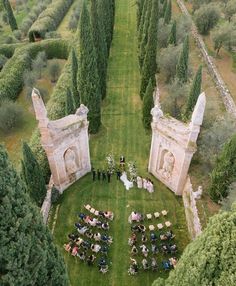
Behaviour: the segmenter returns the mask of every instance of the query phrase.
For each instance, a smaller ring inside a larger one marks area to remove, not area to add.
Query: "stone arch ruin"
[[[174,118],[164,116],[159,103],[152,109],[151,113],[153,117],[152,125],[152,139],[148,170],[151,173],[169,188],[177,195],[182,195],[187,178],[189,168],[193,154],[196,152],[197,148],[196,142],[203,120],[206,102],[205,93],[202,93],[199,97],[193,112],[189,125],[179,121]]]
[[[82,103],[75,113],[57,120],[50,121],[47,116],[47,112],[41,96],[37,89],[33,89],[32,95],[32,99],[36,117],[39,122],[39,128],[41,136],[41,143],[46,153],[55,187],[60,190],[61,193],[77,180],[87,173],[91,171],[90,155],[89,148],[88,125],[87,117],[88,109]]]

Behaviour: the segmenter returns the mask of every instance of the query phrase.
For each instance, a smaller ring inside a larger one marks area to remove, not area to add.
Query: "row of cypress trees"
[[[64,286],[69,285],[68,277],[65,264],[61,255],[53,242],[52,236],[47,226],[43,223],[42,218],[36,205],[32,202],[26,189],[25,185],[18,175],[10,161],[4,147],[0,145],[0,237],[0,243],[1,247],[0,256],[0,285],[17,285],[21,286],[32,285],[53,285]]]
[[[143,101],[143,124],[146,129],[150,129],[151,120],[152,120],[150,112],[154,104],[153,101],[153,94],[156,84],[155,76],[159,69],[157,60],[159,51],[158,46],[158,22],[162,17],[165,25],[169,24],[171,22],[172,14],[172,7],[171,0],[150,0],[152,1],[144,0],[138,0],[137,5],[137,27],[139,51],[139,62],[141,77],[140,96]],[[181,53],[180,54],[176,68],[176,77],[180,85],[188,83],[189,71],[189,37],[187,35],[184,41]],[[184,114],[185,119],[189,119],[201,90],[202,71],[202,67],[200,66],[194,78]],[[176,22],[175,19],[172,23],[170,33],[168,39],[168,45],[177,45],[177,31]]]
[[[2,3],[5,10],[7,14],[8,21],[12,31],[16,30],[18,29],[16,20],[10,3],[9,0],[2,0]]]
[[[79,33],[80,46],[78,63],[79,61],[78,78],[77,76],[78,84],[78,88],[80,95],[80,102],[86,105],[89,110],[88,118],[90,123],[89,128],[90,133],[97,133],[101,124],[101,102],[106,96],[106,88],[107,66],[108,60],[113,34],[115,7],[115,0],[90,0],[90,14],[89,12],[85,1],[84,1],[80,18]]]

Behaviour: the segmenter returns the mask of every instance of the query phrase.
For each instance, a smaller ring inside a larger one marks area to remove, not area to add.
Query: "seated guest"
[[[137,186],[140,190],[143,186],[142,181],[142,177],[138,176],[137,177]]]
[[[83,213],[79,213],[79,215],[78,215],[81,220],[85,220],[84,219],[86,216],[87,215]]]
[[[146,189],[147,189],[147,179],[143,178],[142,180],[143,188]]]
[[[80,260],[84,261],[86,256],[85,257],[85,252],[83,251],[84,252],[80,252],[76,255],[78,256]]]
[[[67,243],[69,244],[64,244],[64,249],[68,252],[70,252],[72,248],[71,247],[71,243]]]
[[[147,242],[147,238],[145,234],[143,232],[142,237],[141,239],[142,243],[146,243]]]
[[[138,254],[138,250],[136,246],[134,244],[131,250],[131,253],[134,254]]]
[[[144,244],[140,246],[142,253],[144,256],[145,257],[147,257],[149,252],[149,250],[146,246],[146,244],[145,246]]]
[[[139,226],[137,225],[132,225],[131,227],[131,231],[134,232],[138,232],[139,230]]]
[[[104,242],[111,244],[113,241],[112,237],[111,237],[106,234],[105,234],[101,236],[101,240]]]
[[[152,181],[148,179],[146,184],[146,188],[149,193],[153,193],[154,191],[153,185]]]
[[[142,265],[144,270],[148,270],[149,269],[149,265],[147,259],[144,258],[142,261]]]
[[[160,234],[160,240],[163,240],[161,241],[166,240],[168,239],[166,235],[167,234]]]
[[[132,246],[136,243],[137,239],[136,235],[134,232],[128,240],[128,245]]]
[[[75,242],[76,244],[76,245],[80,246],[84,240],[82,238],[78,237]]]
[[[170,253],[171,251],[170,252],[170,247],[168,245],[162,244],[161,243],[162,251],[165,253]]]
[[[104,244],[101,248],[101,253],[105,255],[107,255],[108,251],[108,247],[105,245]]]
[[[154,244],[152,242],[151,247],[151,249],[153,254],[157,254],[159,252],[158,247]]]
[[[79,222],[76,222],[75,225],[76,228],[82,228],[83,226],[84,225]]]
[[[107,265],[107,263],[104,257],[101,257],[99,261],[98,266],[103,266]]]
[[[146,227],[143,225],[138,225],[139,232],[145,232],[146,231]]]
[[[158,268],[156,259],[154,258],[155,257],[151,258],[151,265],[152,271],[156,271],[157,269]]]
[[[102,229],[106,231],[109,230],[109,224],[106,222],[101,225]]]
[[[113,220],[114,216],[114,215],[111,211],[108,211],[104,212],[104,217],[110,220]]]
[[[153,242],[157,241],[157,235],[153,232],[150,233],[150,238],[151,242]]]
[[[77,236],[78,238],[77,234],[71,233],[72,234],[68,234],[68,238],[73,241],[76,240]]]
[[[101,247],[99,244],[92,244],[91,246],[91,250],[96,253],[98,253],[100,251]]]
[[[96,258],[94,255],[90,255],[87,259],[87,263],[89,266],[93,264]]]
[[[96,223],[96,227],[100,229],[102,226],[102,222],[98,220]]]
[[[72,254],[71,252],[72,256],[77,256],[79,248],[76,246],[74,246],[72,250]]]
[[[172,231],[172,230],[168,231],[167,230],[166,235],[167,239],[170,240],[174,238],[175,236]]]
[[[171,268],[170,262],[168,261],[162,261],[162,265],[165,271],[166,270],[170,270]]]
[[[95,218],[93,218],[89,220],[88,223],[92,226],[96,226],[96,224],[98,220]]]
[[[177,248],[176,244],[172,244],[174,245],[170,245],[170,252],[172,253],[176,253],[177,252]]]
[[[103,273],[103,274],[107,273],[109,269],[108,265],[103,265],[105,266],[99,266],[99,272]]]
[[[93,233],[91,231],[87,231],[85,234],[88,238],[92,239],[93,237]]]
[[[177,258],[176,257],[173,257],[169,258],[169,260],[170,264],[174,267],[172,268],[176,268],[177,262]]]
[[[84,235],[82,234],[86,234],[85,233],[88,229],[88,227],[84,226],[80,227],[82,228],[77,228],[77,230],[80,234]]]
[[[90,248],[91,244],[90,242],[85,240],[85,241],[82,242],[81,245],[85,250],[88,250]]]
[[[94,240],[96,241],[100,241],[101,239],[101,234],[99,233],[95,233],[94,236]]]

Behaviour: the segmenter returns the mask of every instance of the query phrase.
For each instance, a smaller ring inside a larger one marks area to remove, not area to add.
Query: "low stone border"
[[[236,106],[232,97],[226,85],[216,67],[213,61],[212,57],[210,57],[207,51],[206,46],[200,35],[198,34],[197,29],[195,25],[192,20],[191,16],[182,0],[176,0],[179,7],[183,14],[184,14],[190,18],[191,18],[192,26],[192,34],[198,47],[200,50],[208,68],[208,70],[212,78],[216,85],[217,89],[218,89],[223,100],[223,102],[227,111],[227,112],[231,113],[235,118],[236,116]]]

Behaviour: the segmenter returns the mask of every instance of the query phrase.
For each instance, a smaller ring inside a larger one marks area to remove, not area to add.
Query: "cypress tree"
[[[180,54],[176,68],[176,74],[177,78],[180,83],[186,83],[188,79],[188,68],[189,50],[189,42],[188,35],[187,35],[184,41],[182,50]]]
[[[43,224],[42,218],[37,207],[31,201],[23,183],[20,179],[8,158],[8,156],[3,146],[0,146],[0,199],[1,203],[0,208],[0,243],[1,247],[0,256],[0,285],[16,285],[20,286],[37,285],[50,285],[67,286],[69,283],[65,265],[62,257],[53,242],[51,234],[47,226]]]
[[[202,67],[201,65],[198,69],[193,81],[190,92],[188,99],[187,105],[185,113],[185,115],[188,119],[195,106],[198,98],[201,92],[202,73]]]
[[[150,129],[151,127],[152,116],[150,112],[154,105],[153,96],[153,92],[154,90],[151,79],[149,81],[143,100],[143,119],[142,117],[144,128],[146,129]]]
[[[148,0],[144,0],[143,9],[142,8],[142,13],[139,26],[138,35],[138,46],[140,47],[142,39],[144,27],[146,12],[148,8]]]
[[[158,22],[158,15],[159,9],[158,0],[152,0],[152,7],[150,23],[148,34],[148,41],[146,49],[146,53],[143,66],[142,73],[141,82],[140,93],[140,97],[143,98],[145,92],[149,82],[150,79],[154,88],[156,84],[155,79],[155,75],[157,71],[156,55],[157,53],[157,44]]]
[[[97,66],[99,73],[99,78],[102,97],[103,98],[105,98],[106,94],[106,85],[107,65],[107,48],[105,40],[104,30],[102,29],[101,22],[98,17],[97,7],[97,3],[96,0],[91,0],[91,21],[93,37],[94,45],[96,50],[97,58]]]
[[[21,173],[26,185],[32,200],[34,200],[38,206],[41,206],[46,195],[46,187],[42,172],[38,163],[33,153],[30,148],[26,142],[23,142],[22,150],[23,152],[22,169]]]
[[[97,65],[97,61],[95,49],[93,41],[91,24],[89,15],[87,7],[84,1],[80,18],[79,32],[80,44],[79,67],[78,78],[78,87],[79,87],[81,103],[87,106],[89,110],[88,117],[90,122],[89,129],[91,133],[97,133],[101,124],[101,92],[98,74]]]
[[[12,31],[16,30],[18,29],[16,20],[14,14],[12,10],[11,4],[10,4],[9,0],[3,0],[3,5],[7,13],[7,15],[9,23],[10,26]]]
[[[168,41],[168,45],[175,45],[176,47],[177,43],[177,38],[176,31],[177,33],[176,26],[176,21],[174,20],[172,25]]]
[[[139,29],[140,23],[142,15],[143,8],[145,0],[137,0],[136,5],[137,3],[137,32]]]
[[[80,99],[79,95],[77,82],[78,70],[78,62],[76,54],[74,49],[72,49],[71,55],[71,59],[72,77],[72,85],[71,89],[73,94],[74,100],[75,98],[76,107],[79,107],[80,103]]]
[[[236,228],[236,207],[233,205],[232,211],[226,212],[221,212],[211,217],[207,226],[199,236],[188,245],[185,249],[176,266],[175,270],[171,271],[169,277],[165,280],[160,278],[153,283],[152,286],[170,286],[211,285],[234,285],[236,280],[236,262],[235,258]]]
[[[67,89],[66,103],[65,108],[65,115],[67,115],[74,114],[76,110],[76,105],[75,101],[74,96],[70,89]]]
[[[167,8],[167,2],[168,4],[167,0],[164,0],[162,4],[162,8],[160,13],[160,17],[163,18],[165,14],[165,12]]]
[[[113,16],[114,10],[111,0],[99,0],[97,1],[98,3],[98,18],[100,22],[102,20],[105,33],[105,37],[106,41],[107,49],[106,49],[109,56],[110,47],[111,45],[113,30],[114,18]]]
[[[211,180],[211,184],[209,189],[209,193],[212,200],[216,202],[223,199],[223,198],[227,197],[228,193],[228,189],[231,183],[235,181],[236,177],[236,133],[224,146],[222,151],[218,156],[216,162],[216,164],[210,176]]]
[[[164,22],[165,24],[169,24],[171,20],[172,10],[171,0],[169,0],[167,5],[166,8],[164,16]]]
[[[145,58],[147,42],[148,42],[148,37],[149,29],[150,19],[152,7],[152,1],[149,1],[148,4],[147,9],[145,15],[144,27],[143,28],[142,36],[139,53],[139,60],[140,70],[142,70],[143,64]]]

